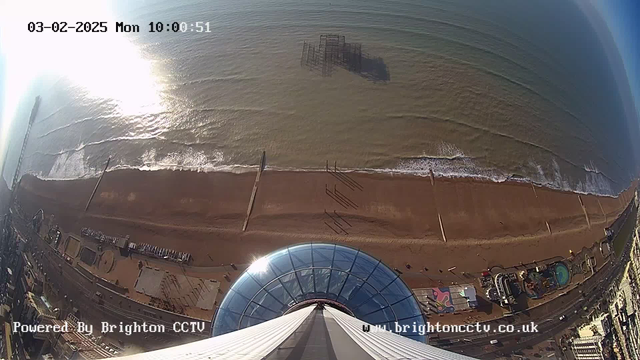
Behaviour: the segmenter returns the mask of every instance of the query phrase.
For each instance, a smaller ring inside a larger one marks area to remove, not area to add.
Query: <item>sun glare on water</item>
[[[67,79],[73,84],[85,90],[87,96],[112,100],[121,114],[126,115],[161,111],[160,88],[154,76],[150,61],[144,59],[139,49],[122,33],[115,33],[116,18],[114,19],[108,2],[67,0],[47,1],[12,1],[0,0],[0,49],[6,60],[5,96],[2,114],[2,133],[0,141],[0,150],[6,146],[7,131],[14,116],[17,106],[34,79],[44,75]],[[69,28],[66,32],[54,32],[50,29],[45,29],[41,32],[28,32],[28,22],[41,22],[48,27],[54,22],[65,22],[70,26],[76,26],[76,22],[95,22],[106,21],[107,31],[100,33],[81,33]]]

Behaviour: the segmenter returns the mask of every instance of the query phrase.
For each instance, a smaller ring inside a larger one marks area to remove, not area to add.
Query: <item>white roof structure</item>
[[[392,359],[472,359],[472,358],[443,350],[389,331],[376,330],[374,326],[329,306],[317,306],[312,304],[301,309],[259,324],[208,339],[170,348],[125,357],[121,359],[134,360],[154,360],[161,359],[182,360],[205,359],[226,359],[230,360],[251,359],[278,360],[283,359],[347,359],[351,360]],[[370,326],[370,332],[363,331],[363,326]]]

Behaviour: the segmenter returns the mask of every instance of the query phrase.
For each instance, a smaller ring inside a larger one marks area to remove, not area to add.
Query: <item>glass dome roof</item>
[[[225,297],[215,315],[212,333],[217,336],[264,322],[282,315],[291,309],[316,299],[322,299],[349,313],[359,319],[374,325],[386,325],[387,329],[395,330],[395,323],[410,325],[410,331],[400,334],[425,343],[425,336],[420,336],[413,328],[425,324],[421,311],[413,294],[397,273],[378,260],[361,251],[340,245],[314,243],[293,246],[278,250],[254,262],[233,285]]]

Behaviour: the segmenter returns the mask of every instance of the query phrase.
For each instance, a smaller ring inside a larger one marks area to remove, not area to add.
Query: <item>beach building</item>
[[[517,281],[516,275],[512,273],[505,274],[501,272],[494,277],[495,284],[495,288],[498,296],[498,300],[501,306],[508,307],[516,304],[516,298],[518,294],[514,292],[513,288]]]
[[[546,295],[566,286],[571,281],[571,273],[567,265],[563,262],[557,262],[546,266],[539,266],[534,269],[529,269],[527,272],[523,282],[525,292],[530,298],[539,299]],[[589,265],[593,270],[593,263],[589,261]]]
[[[418,301],[430,311],[437,314],[453,313],[472,310],[477,308],[478,304],[475,287],[471,284],[464,284],[460,285],[453,285],[446,287],[432,288],[412,289]]]

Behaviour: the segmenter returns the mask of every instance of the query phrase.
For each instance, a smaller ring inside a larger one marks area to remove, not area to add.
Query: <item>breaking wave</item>
[[[585,166],[585,176],[581,179],[572,181],[561,173],[560,167],[556,159],[552,160],[551,171],[544,171],[542,166],[530,160],[526,165],[526,175],[516,174],[506,174],[498,169],[482,167],[476,164],[473,157],[468,156],[453,144],[441,143],[438,147],[437,154],[402,158],[394,168],[384,168],[342,169],[346,171],[376,173],[405,174],[428,177],[432,171],[437,177],[458,178],[473,178],[486,181],[499,182],[511,181],[526,182],[558,190],[605,196],[616,196],[617,194],[610,181],[591,163]],[[182,170],[204,172],[212,172],[216,171],[240,173],[255,170],[256,166],[227,164],[224,154],[219,150],[208,154],[188,147],[184,150],[158,156],[156,149],[146,150],[137,162],[138,166],[113,162],[108,171],[135,169],[143,171],[174,170]],[[57,157],[53,166],[49,172],[33,174],[40,178],[51,180],[67,180],[96,177],[100,175],[102,168],[88,166],[82,146],[76,151],[61,152]],[[289,168],[268,165],[267,169],[275,171],[314,171],[325,170],[322,168]]]
[[[561,173],[560,167],[556,159],[552,158],[552,173],[545,172],[541,166],[531,161],[527,164],[528,171],[526,175],[516,174],[506,174],[498,169],[486,168],[477,165],[471,157],[465,155],[462,151],[451,144],[442,144],[439,149],[440,155],[404,158],[395,169],[371,169],[367,170],[395,173],[402,173],[420,176],[429,176],[431,171],[439,177],[460,178],[473,178],[497,182],[513,181],[526,182],[558,190],[569,191],[584,194],[592,194],[604,196],[617,196],[617,192],[613,188],[611,181],[591,163],[590,165],[585,165],[585,177],[576,182],[569,179]]]

